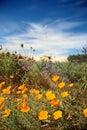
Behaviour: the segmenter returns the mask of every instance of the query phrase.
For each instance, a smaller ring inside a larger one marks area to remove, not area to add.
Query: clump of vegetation
[[[11,83],[10,86],[7,86],[5,81],[1,82],[0,85],[0,119],[1,117],[0,127],[4,130],[6,129],[11,130],[15,130],[13,129],[20,130],[25,130],[23,129],[29,130],[29,129],[33,130],[38,129],[38,130],[51,129],[56,129],[60,130],[69,129],[80,129],[84,127],[84,129],[87,122],[87,110],[86,101],[87,103],[85,92],[83,93],[80,91],[81,89],[77,87],[72,83],[68,83],[68,84],[61,80],[63,78],[57,75],[53,75],[51,79],[55,84],[55,88],[53,89],[50,88],[47,90],[44,89],[39,87],[38,89],[32,88],[30,90],[29,85],[28,83],[27,86],[24,84],[14,87],[13,88]],[[9,77],[11,81],[14,80],[15,77],[13,75],[9,75],[11,76]]]
[[[68,61],[72,62],[79,63],[87,62],[87,47],[83,47],[81,50],[81,54],[73,55],[69,55],[68,57]]]
[[[20,81],[21,79],[21,75],[22,77],[24,73],[25,73],[22,68],[22,66],[20,66],[18,57],[16,55],[8,53],[5,54],[5,53],[2,54],[0,54],[0,81],[6,80],[4,81],[8,82],[9,82],[9,81],[8,77],[12,74],[13,75],[15,75],[15,79],[14,81],[15,85],[17,83],[19,83],[15,81]]]
[[[71,62],[75,62],[79,63],[83,62],[87,62],[87,54],[80,54],[76,55],[72,55],[68,57],[68,60]]]
[[[30,58],[30,59],[26,60],[24,57],[16,55],[17,54],[3,53],[5,54],[0,54],[0,129],[3,130],[57,130],[74,130],[72,129],[78,130],[87,129],[87,80],[87,67],[86,62],[80,62],[78,65],[78,62],[73,62],[69,61],[65,62],[61,62],[53,63],[50,61],[40,60],[42,61],[37,62]],[[22,43],[21,45],[22,49],[24,46]]]

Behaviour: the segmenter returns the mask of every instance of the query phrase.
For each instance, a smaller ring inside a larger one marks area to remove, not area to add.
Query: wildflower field
[[[13,55],[5,56],[4,60],[0,60],[0,130],[74,130],[72,129],[79,130],[86,130],[87,128],[87,76],[86,63],[78,65],[74,65],[70,63],[57,63],[54,65],[50,62],[49,66],[47,61],[41,61],[37,64],[36,61],[32,61],[32,62],[31,66],[27,67],[23,65],[19,64],[19,59]],[[52,69],[52,64],[53,66],[56,69]],[[31,63],[31,60],[27,61]],[[80,71],[78,70],[81,69]],[[47,66],[48,65],[48,69]]]

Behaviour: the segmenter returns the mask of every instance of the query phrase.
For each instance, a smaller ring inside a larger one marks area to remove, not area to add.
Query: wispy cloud
[[[72,32],[72,29],[76,27],[80,27],[83,23],[79,22],[73,22],[57,20],[48,24],[44,23],[45,24],[39,23],[28,23],[27,26],[26,31],[18,34],[16,34],[13,36],[12,34],[8,36],[4,36],[3,41],[8,49],[8,50],[12,52],[17,51],[22,52],[20,46],[21,43],[24,43],[24,47],[25,51],[27,54],[28,56],[30,53],[30,47],[32,46],[36,51],[35,55],[45,55],[62,56],[66,56],[71,53],[70,50],[79,49],[83,47],[86,44],[87,40],[87,34],[86,32],[82,34],[80,33],[78,33]],[[42,51],[37,51],[40,50]],[[75,53],[74,51],[73,53]]]

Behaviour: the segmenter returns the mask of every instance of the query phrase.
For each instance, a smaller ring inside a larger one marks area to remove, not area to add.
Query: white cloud
[[[20,26],[16,23],[12,22],[3,22],[5,23],[0,23],[0,33],[1,35],[7,33],[13,33],[15,31],[19,31],[20,30]]]
[[[27,29],[25,33],[22,33],[18,35],[12,36],[12,35],[4,37],[4,42],[5,42],[7,47],[12,51],[16,51],[14,50],[21,52],[20,44],[23,43],[24,43],[24,48],[28,55],[30,50],[31,45],[35,50],[36,48],[36,53],[37,55],[37,50],[42,50],[42,53],[39,54],[43,55],[47,55],[62,56],[67,56],[71,49],[78,49],[82,47],[86,44],[87,40],[87,33],[77,34],[73,33],[72,34],[70,29],[77,27],[77,26],[81,26],[83,24],[80,22],[70,22],[58,20],[55,21],[49,24],[44,24],[38,23],[40,24],[34,23],[28,23],[28,25]],[[29,52],[28,50],[29,48]],[[69,31],[70,30],[70,33]]]
[[[62,31],[66,30],[77,27],[78,26],[84,24],[81,22],[72,22],[66,21],[67,19],[66,17],[66,20],[60,20],[62,19],[56,20],[48,25],[50,26],[53,27],[51,26],[55,27],[55,24],[56,26],[58,29],[58,30]]]

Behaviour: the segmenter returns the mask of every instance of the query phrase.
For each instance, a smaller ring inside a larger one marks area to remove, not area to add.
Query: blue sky
[[[87,0],[0,0],[0,45],[2,45],[5,51],[9,51],[14,53],[16,50],[18,53],[26,53],[26,55],[37,55],[46,55],[59,56],[61,57],[76,54],[80,51],[82,47],[87,45]],[[23,52],[22,48],[20,46],[21,43],[23,43],[25,52]],[[37,51],[33,52],[31,52],[30,48],[31,46]]]

